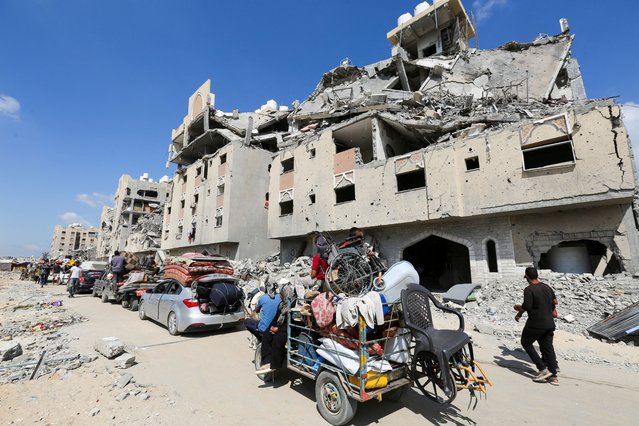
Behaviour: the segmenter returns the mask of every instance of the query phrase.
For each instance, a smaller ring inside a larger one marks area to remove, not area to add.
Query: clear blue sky
[[[173,172],[164,168],[171,129],[179,124],[186,113],[188,96],[207,78],[211,78],[217,106],[223,110],[254,110],[271,97],[284,105],[308,97],[324,72],[346,57],[361,66],[390,56],[390,46],[385,36],[401,13],[412,10],[418,1],[246,1],[222,2],[202,0],[177,1],[159,0],[0,0],[0,167],[2,179],[0,199],[0,255],[30,255],[48,251],[54,224],[81,220],[98,226],[101,205],[112,195],[122,172],[136,177],[148,171],[154,179]],[[573,52],[580,62],[589,97],[620,96],[621,103],[639,102],[635,73],[639,63],[636,31],[639,2],[631,0],[614,1],[614,8],[600,0],[493,0],[465,1],[466,8],[477,13],[480,48],[493,48],[509,40],[530,41],[540,33],[558,34],[560,17],[567,17],[576,36]],[[638,129],[639,108],[628,108],[628,121]]]

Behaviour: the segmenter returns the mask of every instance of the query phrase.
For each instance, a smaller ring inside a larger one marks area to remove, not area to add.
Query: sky
[[[398,15],[412,11],[417,1],[379,1],[325,0],[321,2],[294,0],[217,2],[206,0],[0,0],[0,192],[0,256],[29,256],[48,251],[55,224],[81,223],[98,226],[102,205],[111,205],[119,176],[125,173],[137,177],[147,171],[154,180],[174,172],[165,168],[171,129],[179,125],[186,114],[188,97],[209,77],[218,109],[252,111],[272,98],[284,106],[310,95],[324,72],[338,65],[346,57],[359,67],[391,56],[386,33],[395,27]],[[494,48],[510,40],[531,41],[539,34],[559,34],[559,18],[568,18],[575,41],[572,54],[579,60],[589,98],[618,96],[618,102],[624,104],[625,122],[636,144],[639,140],[639,90],[635,74],[639,64],[634,20],[639,13],[639,1],[619,0],[611,12],[601,0],[464,0],[465,7],[477,17],[478,44],[481,49]]]

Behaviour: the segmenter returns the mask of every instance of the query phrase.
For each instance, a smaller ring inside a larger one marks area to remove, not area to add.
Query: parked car
[[[176,335],[181,333],[209,329],[218,329],[235,325],[244,320],[245,315],[242,302],[243,294],[237,285],[238,279],[229,275],[219,274],[212,274],[197,278],[190,286],[186,286],[174,279],[160,281],[152,290],[145,293],[140,300],[138,310],[139,318],[143,320],[150,319],[165,325],[171,335]]]
[[[107,262],[91,261],[85,261],[80,264],[80,268],[82,269],[77,290],[77,292],[91,292],[97,279],[100,279],[104,274],[107,267]]]

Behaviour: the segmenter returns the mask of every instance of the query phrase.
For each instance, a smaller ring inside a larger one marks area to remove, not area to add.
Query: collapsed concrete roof
[[[448,139],[456,133],[468,128],[473,135],[487,128],[518,122],[523,119],[538,119],[556,114],[568,103],[587,100],[578,64],[569,54],[574,36],[562,34],[554,37],[542,36],[530,43],[510,42],[496,49],[459,51],[455,56],[437,55],[411,60],[400,54],[361,68],[346,63],[325,73],[316,89],[291,115],[294,132],[285,138],[279,146],[284,148],[308,139],[330,125],[336,130],[341,122],[356,120],[366,114],[372,114],[387,124],[417,147]]]

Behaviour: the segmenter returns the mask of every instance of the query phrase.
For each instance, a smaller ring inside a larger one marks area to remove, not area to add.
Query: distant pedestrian
[[[530,267],[525,269],[525,275],[528,285],[524,290],[524,300],[522,304],[513,306],[517,313],[514,320],[519,321],[524,312],[528,313],[528,318],[522,332],[521,344],[540,372],[532,379],[536,382],[546,381],[555,386],[559,385],[557,376],[558,366],[553,344],[555,325],[554,320],[557,301],[555,294],[552,288],[546,284],[539,281],[537,269]],[[533,345],[535,341],[539,343],[541,358]]]
[[[57,284],[61,283],[61,277],[62,269],[59,263],[56,260],[53,265],[53,275],[52,279],[54,285]]]
[[[115,251],[110,263],[112,275],[112,282],[117,285],[117,284],[122,278],[124,274],[126,262],[125,257],[121,256],[119,251]]]
[[[73,298],[78,288],[79,281],[82,271],[82,270],[79,266],[79,262],[75,262],[73,266],[71,267],[70,272],[70,276],[67,288],[69,294],[68,298]]]
[[[41,267],[40,278],[40,282],[41,288],[42,288],[47,284],[49,275],[51,270],[51,267],[49,263],[49,260],[45,260]]]

